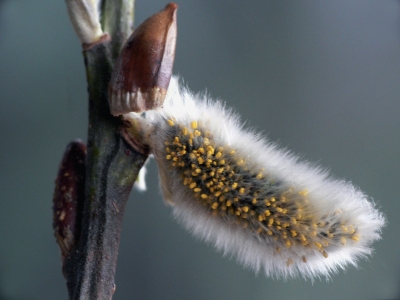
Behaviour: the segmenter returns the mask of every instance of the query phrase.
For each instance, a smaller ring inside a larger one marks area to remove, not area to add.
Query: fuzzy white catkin
[[[362,192],[350,183],[330,178],[326,172],[315,166],[305,162],[300,162],[298,158],[251,131],[243,129],[238,117],[220,103],[196,96],[180,86],[177,78],[172,78],[163,108],[139,114],[131,113],[124,115],[125,119],[132,123],[131,136],[150,147],[159,168],[160,183],[164,199],[173,205],[173,211],[177,220],[196,236],[212,244],[226,255],[234,257],[245,266],[250,267],[257,272],[263,269],[267,276],[280,277],[293,277],[301,274],[304,278],[327,277],[349,264],[356,265],[357,259],[372,254],[371,243],[380,238],[380,232],[385,222],[383,215],[377,211],[373,202]]]

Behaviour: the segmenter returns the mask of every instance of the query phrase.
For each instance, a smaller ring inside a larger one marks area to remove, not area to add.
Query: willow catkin
[[[123,117],[134,125],[131,130],[132,137],[149,146],[159,167],[160,181],[164,199],[174,205],[173,210],[176,219],[195,235],[211,243],[225,254],[236,257],[239,262],[258,271],[263,268],[267,276],[287,277],[299,275],[312,278],[322,275],[328,276],[349,263],[355,265],[357,258],[371,254],[370,243],[380,238],[380,231],[385,218],[377,211],[373,202],[364,194],[350,183],[330,178],[326,172],[308,163],[299,161],[296,157],[251,131],[244,130],[236,117],[220,103],[198,98],[185,89],[180,88],[177,79],[173,77],[162,109],[141,114],[128,113]]]

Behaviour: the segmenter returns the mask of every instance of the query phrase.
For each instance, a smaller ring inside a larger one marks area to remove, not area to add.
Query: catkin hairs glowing
[[[355,265],[358,258],[371,254],[371,243],[380,238],[380,231],[384,224],[384,218],[367,196],[350,183],[330,178],[326,172],[306,162],[300,162],[298,158],[251,131],[243,129],[238,117],[221,103],[197,96],[180,87],[177,78],[172,78],[163,107],[152,111],[125,114],[124,118],[132,124],[128,134],[134,139],[148,146],[158,164],[161,189],[166,202],[173,204],[173,211],[176,219],[195,235],[212,244],[226,255],[236,257],[239,262],[258,271],[262,268],[267,276],[290,277],[301,275],[306,278],[328,276],[349,264]]]

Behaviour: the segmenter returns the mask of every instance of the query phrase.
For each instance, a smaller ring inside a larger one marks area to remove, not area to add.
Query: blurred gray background
[[[271,139],[305,158],[330,168],[333,175],[350,180],[375,199],[389,220],[382,239],[374,244],[375,254],[368,260],[361,260],[358,268],[350,267],[334,276],[331,281],[317,280],[314,284],[300,279],[284,281],[271,279],[243,268],[202,242],[196,240],[172,219],[170,208],[163,204],[158,187],[156,166],[151,162],[148,180],[149,191],[145,193],[132,192],[125,217],[116,280],[117,290],[113,299],[400,299],[400,162],[400,5],[399,1],[284,1],[178,0],[178,39],[174,73],[180,74],[191,89],[196,92],[206,89],[213,97],[225,100],[240,113],[248,125],[263,131]],[[68,19],[64,0],[0,0],[0,299],[67,299],[67,291],[60,267],[59,250],[53,238],[51,204],[55,175],[66,144],[76,138],[86,139],[87,117],[87,98],[84,66],[79,42]],[[158,0],[136,0],[136,25],[165,6],[166,2]]]

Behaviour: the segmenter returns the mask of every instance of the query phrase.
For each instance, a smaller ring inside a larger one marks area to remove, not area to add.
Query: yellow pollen
[[[245,190],[244,188],[240,188],[239,191],[240,194],[244,194]]]
[[[269,210],[267,210],[263,213],[267,216],[270,216],[271,214]]]
[[[232,185],[232,189],[236,189],[237,185],[237,184],[235,181]]]
[[[191,124],[191,128],[196,129],[198,125],[197,122],[198,121],[192,121]]]
[[[211,207],[213,209],[219,208],[218,207],[218,203],[216,202],[214,202]]]
[[[270,198],[272,199],[269,201],[274,202],[277,200],[275,198]]]
[[[244,162],[243,158],[242,160],[241,158],[237,163],[239,166],[243,164]]]
[[[174,139],[175,144],[176,143],[179,143],[180,139],[179,141],[179,137],[176,136]]]
[[[204,163],[204,159],[201,157],[199,157],[198,160],[199,164],[203,164]]]
[[[293,237],[297,236],[297,232],[295,230],[291,230],[291,233]]]
[[[214,156],[217,158],[218,158],[222,157],[222,153],[220,152],[219,152]]]
[[[248,206],[244,206],[243,209],[244,212],[248,212],[249,211],[249,207]]]
[[[192,146],[193,144],[193,140],[190,138],[188,141],[189,145]]]
[[[167,155],[166,158],[168,160],[170,160],[172,158],[171,155]]]
[[[322,248],[322,244],[318,242],[315,242],[315,244],[318,248]]]
[[[226,206],[229,207],[232,205],[232,201],[230,200],[229,199],[226,203]]]
[[[201,194],[201,198],[203,199],[207,199],[209,197],[205,194]]]
[[[174,162],[178,161],[178,157],[173,157],[173,161],[176,161]]]
[[[262,178],[262,174],[260,173],[256,175],[256,179],[261,179]]]
[[[276,209],[278,212],[282,212],[282,208],[278,207],[276,207]]]
[[[166,147],[166,152],[168,153],[172,152],[171,151],[169,147]]]
[[[307,196],[308,194],[308,190],[306,189],[299,192],[299,194],[303,196]]]
[[[261,233],[263,230],[262,226],[261,228],[260,226],[257,230],[257,233]]]
[[[252,203],[254,206],[257,202],[257,199],[255,198],[252,199]]]
[[[225,164],[225,159],[224,161],[223,159],[219,161],[220,166],[221,165]]]
[[[201,169],[199,168],[198,168],[194,171],[199,174],[201,173]]]
[[[215,174],[212,170],[209,174],[212,178]]]
[[[201,132],[197,130],[195,130],[194,133],[195,136],[200,136],[201,134]]]
[[[183,135],[187,136],[186,135],[188,134],[188,130],[185,126],[182,131]]]
[[[192,183],[191,183],[189,187],[192,189],[196,187],[197,184],[194,182]]]
[[[292,225],[293,223],[295,225],[297,222],[298,221],[294,218],[291,218]]]
[[[359,236],[355,235],[354,235],[350,238],[355,241],[359,241]]]
[[[217,168],[217,173],[221,174],[224,170],[224,168],[219,168],[218,170]]]
[[[170,126],[174,126],[174,122],[171,120],[169,120],[167,121]]]
[[[204,138],[203,142],[204,142],[205,145],[208,145],[210,142],[208,138]]]
[[[217,191],[214,195],[215,197],[219,197],[221,195],[221,191]]]
[[[233,155],[235,152],[236,151],[232,150],[228,153],[231,155]]]
[[[274,219],[272,218],[270,218],[268,222],[268,226],[272,226],[274,222]]]
[[[289,247],[291,246],[291,241],[290,240],[286,240],[286,246]]]
[[[268,230],[267,233],[268,235],[272,235],[274,233],[270,230]]]
[[[205,152],[204,148],[199,148],[198,151],[199,152],[202,154],[206,153]]]
[[[346,238],[345,237],[341,237],[340,240],[341,244],[345,246],[346,244]]]
[[[194,192],[200,192],[201,190],[201,188],[194,188],[194,190],[193,188]]]

